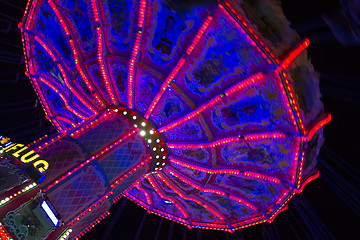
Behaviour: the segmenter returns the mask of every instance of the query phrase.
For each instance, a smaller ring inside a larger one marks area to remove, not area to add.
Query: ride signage
[[[26,146],[22,144],[14,143],[8,141],[11,139],[7,138],[1,137],[0,141],[1,147],[0,146],[1,151],[0,153],[7,154],[5,155],[10,155],[19,160],[23,163],[27,164],[32,163],[32,164],[40,173],[44,173],[48,168],[49,165],[47,161],[39,159],[40,155],[36,154],[33,150],[28,150],[30,149]]]

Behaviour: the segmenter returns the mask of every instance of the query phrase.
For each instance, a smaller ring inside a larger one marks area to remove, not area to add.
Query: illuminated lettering
[[[29,151],[27,146],[25,146],[22,144],[12,143],[12,144],[4,148],[2,148],[0,153],[5,152],[10,155],[18,159],[22,162],[25,163],[29,163],[33,162],[33,166],[39,170],[39,172],[43,173],[44,172],[48,169],[49,165],[47,161],[43,160],[36,160],[41,156],[37,154],[32,150]],[[7,143],[9,139],[6,138],[6,139],[2,142]],[[0,135],[0,139],[5,139],[1,137]]]
[[[25,150],[29,148],[25,146],[25,147],[14,153],[12,155],[17,158],[21,155],[18,154]]]
[[[13,144],[9,146],[4,149],[6,153],[7,152],[14,150],[17,150],[15,149],[25,146],[22,144]]]
[[[28,163],[31,162],[36,159],[40,157],[38,154],[35,155],[28,159],[26,158],[30,155],[34,153],[36,153],[32,150],[30,151],[22,156],[21,155],[20,161],[24,163]]]
[[[37,160],[37,161],[33,163],[34,167],[38,169],[41,173],[47,170],[49,165],[48,162],[47,162],[44,160]]]

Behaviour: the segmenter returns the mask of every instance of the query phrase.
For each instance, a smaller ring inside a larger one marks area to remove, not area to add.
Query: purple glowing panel
[[[65,180],[61,183],[52,188],[46,192],[47,195],[54,207],[61,216],[63,220],[67,223],[72,220],[73,216],[80,213],[93,202],[99,199],[99,197],[104,196],[109,190],[108,182],[101,168],[97,162],[93,160],[93,162],[86,166],[85,166],[83,170],[77,172],[70,177]]]
[[[301,191],[303,183],[317,175],[316,157],[323,142],[322,127],[329,117],[324,117],[317,77],[304,52],[294,62],[292,56],[298,55],[308,44],[295,54],[300,47],[288,44],[297,41],[295,33],[278,45],[261,36],[262,27],[253,22],[256,17],[246,19],[240,4],[233,10],[230,3],[216,4],[206,8],[198,7],[184,8],[175,1],[153,0],[33,0],[21,26],[28,74],[49,119],[62,134],[70,128],[74,133],[75,141],[65,141],[51,151],[42,153],[51,161],[48,173],[55,176],[72,168],[75,162],[87,161],[88,154],[98,154],[95,161],[99,170],[92,164],[57,186],[58,192],[48,192],[54,206],[66,220],[70,219],[72,209],[79,212],[84,208],[80,201],[92,202],[95,198],[93,190],[103,194],[114,191],[110,199],[116,201],[121,193],[149,211],[188,226],[230,231],[266,221],[271,222],[294,194]],[[105,111],[116,111],[116,106],[133,108],[139,118],[145,116],[153,126],[152,132],[160,131],[169,153],[161,163],[147,146],[155,141],[147,128],[144,137],[138,135],[128,136],[134,129],[134,122],[120,112],[107,118],[101,118]],[[83,125],[77,123],[90,119],[104,119],[79,137]],[[138,172],[126,175],[145,159],[149,159]],[[67,146],[70,155],[59,161]],[[156,171],[145,176],[147,168]],[[85,222],[76,227],[78,234]],[[283,64],[288,58],[293,64]],[[73,196],[61,196],[71,191]],[[112,146],[119,139],[125,141]],[[84,182],[84,189],[76,182]]]

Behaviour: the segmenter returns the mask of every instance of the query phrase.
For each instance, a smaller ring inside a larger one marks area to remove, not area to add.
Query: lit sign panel
[[[2,153],[6,153],[7,155],[11,155],[19,160],[24,163],[32,163],[35,168],[40,172],[42,173],[46,171],[47,170],[49,165],[47,161],[43,160],[39,160],[40,156],[37,154],[32,150],[22,144],[20,144],[9,142],[10,138],[5,138],[2,136],[0,136],[0,144],[1,142],[0,154]]]
[[[56,217],[54,213],[49,206],[45,200],[44,199],[41,203],[41,207],[45,212],[50,219],[56,227],[58,226],[59,222],[58,218]]]

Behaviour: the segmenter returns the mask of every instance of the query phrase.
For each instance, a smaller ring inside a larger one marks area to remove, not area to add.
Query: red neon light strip
[[[209,142],[191,143],[187,144],[175,143],[168,143],[167,146],[169,148],[177,148],[182,149],[187,148],[191,149],[196,148],[211,148],[222,145],[230,143],[239,142],[243,141],[243,139],[239,137],[228,137],[230,138],[225,138]],[[245,135],[244,138],[247,141],[251,141],[263,139],[270,139],[285,138],[285,133],[274,132],[272,133],[262,133]]]
[[[167,179],[163,176],[161,172],[159,172],[158,175],[161,180],[170,188],[182,198],[186,200],[192,201],[205,208],[216,216],[222,221],[224,221],[224,217],[214,209],[209,206],[205,203],[195,198],[185,196],[185,194],[184,194],[178,189]]]
[[[250,43],[258,49],[258,51],[262,52],[262,57],[266,59],[269,64],[272,64],[272,62],[276,62],[279,63],[279,62],[276,58],[275,60],[275,55],[271,52],[269,48],[265,46],[263,41],[261,40],[259,36],[255,34],[254,30],[249,27],[248,25],[236,11],[236,10],[232,8],[230,4],[227,1],[225,4],[227,8],[226,10],[220,3],[219,6],[230,19],[239,28],[244,35],[245,33],[247,38],[250,42]],[[236,15],[236,19],[230,15],[231,14],[228,12],[228,8],[235,17]],[[269,57],[264,53],[266,53],[271,57]],[[238,19],[239,23],[236,23]],[[241,22],[242,26],[239,24]],[[251,40],[254,39],[256,40]]]
[[[193,169],[199,171],[210,174],[223,174],[221,173],[229,174],[240,175],[241,173],[239,170],[235,169],[213,169],[196,165],[188,163],[186,163],[172,156],[171,155],[170,160],[171,162],[187,168]]]
[[[185,220],[182,218],[172,215],[160,210],[154,209],[150,209],[150,207],[132,195],[126,190],[125,191],[122,195],[129,198],[132,201],[139,205],[146,210],[147,210],[148,213],[152,213],[165,218],[169,220],[174,221],[189,227],[190,228],[191,228],[190,221]]]
[[[96,29],[98,44],[98,59],[100,66],[100,68],[105,84],[111,98],[112,103],[116,105],[117,103],[114,92],[109,80],[108,74],[105,68],[104,57],[104,49],[105,47],[103,42],[102,33],[100,27],[96,28]]]
[[[66,107],[74,114],[80,118],[82,119],[86,119],[86,117],[79,113],[68,104],[67,100],[63,95],[63,94],[59,92],[57,88],[56,88],[51,84],[43,78],[41,77],[39,77],[40,80],[56,92],[64,102]]]
[[[149,118],[152,112],[158,103],[168,86],[173,80],[180,70],[181,68],[184,64],[186,60],[182,57],[181,59],[177,64],[170,74],[166,79],[160,88],[154,99],[150,105],[145,115],[145,118]],[[200,29],[193,40],[191,45],[188,47],[186,51],[187,55],[190,55],[192,52],[209,26],[213,18],[209,15],[200,28]]]
[[[244,170],[243,174],[245,177],[249,177],[251,178],[264,180],[272,182],[278,184],[281,182],[280,179],[272,177],[271,177],[261,174],[255,172],[245,171]]]
[[[99,13],[98,13],[96,4],[96,0],[90,0],[91,2],[91,6],[93,11],[94,19],[97,23],[98,22],[100,21],[99,17]]]
[[[128,94],[127,96],[128,100],[128,108],[132,109],[133,108],[134,100],[134,83],[135,67],[135,63],[138,56],[140,45],[141,38],[142,34],[142,30],[140,30],[136,33],[136,37],[134,46],[130,60],[129,64],[128,83],[128,90],[127,88]],[[144,21],[145,16],[146,0],[142,0],[140,4],[139,16],[138,21],[138,28],[142,29]]]
[[[293,60],[304,50],[309,46],[309,41],[310,40],[306,39],[295,49],[286,57],[277,69],[282,75],[284,79],[283,85],[284,91],[282,91],[282,94],[287,97],[285,90],[285,88],[286,88],[289,94],[289,98],[291,98],[287,100],[287,107],[291,114],[291,115],[293,122],[297,129],[298,129],[295,118],[294,118],[290,104],[289,105],[288,101],[292,102],[293,110],[297,116],[299,123],[300,128],[304,135],[306,135],[306,130],[305,132],[304,127],[300,114],[300,109],[297,103],[294,99],[294,91],[290,85],[288,81],[287,77],[285,73],[280,71],[286,69]]]
[[[235,14],[237,19],[241,22],[243,26],[240,26],[235,20],[223,6],[219,4],[219,7],[224,10],[225,14],[234,22],[235,22],[235,25],[241,29],[242,33],[247,34],[247,37],[253,46],[256,46],[259,51],[265,51],[269,56],[270,54],[271,58],[268,58],[263,52],[262,56],[267,59],[268,63],[270,63],[275,62],[279,64],[279,60],[276,59],[274,54],[271,52],[269,48],[264,45],[263,41],[260,40],[259,36],[256,35],[252,29],[248,27],[248,24],[244,21],[240,15],[238,15],[236,11],[232,8],[230,4],[226,2],[225,4],[230,10],[233,14]],[[289,104],[287,104],[288,109],[292,118],[293,118],[293,124],[297,127],[295,119],[291,111],[291,108]],[[305,41],[303,46],[307,47],[308,42]],[[285,91],[283,93],[285,97],[286,101],[288,101]],[[251,40],[250,35],[254,38],[255,38],[255,42]],[[262,49],[257,46],[261,45],[263,49]],[[245,28],[247,31],[246,33],[244,30]],[[288,57],[292,57],[295,55],[292,55]]]
[[[35,36],[34,38],[46,51],[51,57],[54,62],[57,62],[57,64],[58,67],[64,79],[65,84],[69,89],[80,101],[84,103],[84,104],[92,113],[97,114],[98,112],[93,109],[76,91],[72,88],[68,81],[67,76],[65,73],[65,72],[60,63],[59,62],[58,64],[57,59],[50,49],[47,46],[38,36]]]
[[[87,227],[83,230],[76,236],[73,238],[77,240],[83,236],[89,231],[90,231],[90,229],[94,227],[102,220],[109,215],[110,215],[110,212],[107,211],[103,214],[93,222]]]
[[[76,127],[76,124],[75,124],[70,120],[64,117],[59,116],[55,117],[59,120],[61,120],[70,124],[74,127]]]
[[[49,120],[51,120],[55,126],[61,133],[65,132],[65,131],[62,127],[58,122],[52,113],[52,112],[49,107],[44,95],[37,81],[37,79],[32,79],[33,86],[34,86],[37,91],[36,90],[37,95],[45,109],[45,114],[49,116]]]
[[[315,175],[311,176],[308,178],[306,180],[301,186],[299,190],[297,190],[297,193],[301,193],[306,185],[310,182],[318,178],[320,174],[319,170]]]
[[[205,167],[188,163],[176,158],[172,156],[170,159],[171,162],[179,165],[184,167],[199,171],[210,174],[219,174],[226,173],[224,174],[242,175],[242,177],[254,179],[259,179],[272,182],[278,184],[282,181],[281,180],[275,177],[268,176],[263,174],[251,171],[241,171],[237,169],[214,169],[207,167]]]
[[[94,92],[94,88],[92,86],[90,82],[86,76],[82,67],[79,63],[79,56],[76,46],[75,48],[75,43],[71,38],[69,41],[74,57],[76,67],[85,83],[89,90],[94,93],[95,98],[101,106],[104,106],[104,104],[100,99],[98,95]],[[62,27],[66,34],[66,35],[70,36],[70,32],[64,19],[62,16],[62,15],[55,5],[52,0],[50,0],[49,3],[51,7],[58,19]]]
[[[298,120],[300,127],[301,130],[304,135],[306,135],[306,131],[304,127],[300,113],[300,108],[295,100],[295,94],[293,88],[289,83],[289,82],[285,73],[280,70],[282,70],[286,69],[293,60],[304,50],[309,46],[309,41],[310,40],[306,39],[286,57],[280,65],[277,71],[280,71],[280,74],[283,74],[282,75],[284,79],[284,89],[285,87],[288,91],[289,95],[289,100],[292,104],[293,108]]]
[[[153,178],[153,177],[148,175],[148,176],[145,177],[149,180],[150,183],[153,187],[156,192],[160,197],[169,201],[175,204],[175,205],[179,210],[182,214],[185,219],[189,219],[189,216],[187,212],[173,199],[164,195],[158,187],[155,182]]]
[[[222,100],[222,97],[218,95],[214,97],[207,102],[191,112],[171,123],[159,129],[160,132],[164,132],[177,126],[193,118],[210,107],[214,105]],[[262,72],[257,74],[253,75],[229,88],[224,92],[227,97],[239,91],[261,79],[263,76]]]
[[[98,50],[98,54],[97,54],[100,67],[100,70],[104,81],[108,92],[110,96],[112,103],[116,105],[117,104],[117,100],[116,96],[115,91],[109,80],[110,76],[109,78],[107,70],[105,67],[104,55],[106,48],[105,44],[103,40],[103,34],[101,30],[100,15],[97,4],[94,0],[91,0],[91,5],[95,19],[100,25],[96,28],[97,42]]]
[[[196,46],[199,42],[201,38],[209,26],[213,18],[212,16],[208,16],[200,28],[200,29],[197,34],[193,40],[191,45],[187,48],[186,52],[189,56],[190,55]]]
[[[77,167],[70,171],[68,173],[52,183],[53,184],[48,185],[43,191],[45,192],[47,191],[61,182],[66,178],[70,176],[74,173],[82,168],[92,161],[108,153],[109,151],[110,150],[115,147],[122,142],[133,135],[137,132],[137,128],[126,135],[121,137],[119,140],[105,148],[103,149],[105,150],[100,151],[89,159],[82,163]]]
[[[92,128],[96,126],[102,122],[104,120],[110,117],[115,113],[111,112],[108,112],[99,117],[98,119],[96,115],[92,117],[97,119],[94,119],[96,120],[90,122],[85,126],[80,128],[80,130],[77,130],[70,134],[70,136],[75,138],[83,132]],[[67,134],[71,132],[72,131],[65,131],[67,130],[63,131],[61,135],[60,134],[54,137],[50,140],[37,147],[34,151],[37,152],[49,146],[59,140]],[[27,147],[29,147],[37,142],[42,140],[42,138],[38,139],[40,140],[35,141],[31,144]],[[77,125],[79,126],[84,123],[82,122]],[[47,135],[44,136],[47,137]]]
[[[244,141],[240,138],[238,137],[228,137],[230,138],[226,138],[209,142],[195,143],[191,144],[191,143],[186,144],[176,143],[167,143],[167,147],[170,148],[184,149],[186,148],[190,149],[199,148],[212,148],[221,145],[229,143],[239,142]]]
[[[224,92],[226,96],[229,96],[252,84],[258,81],[264,77],[265,76],[261,73],[258,73],[251,76],[246,79],[245,79],[231,87]]]
[[[227,193],[224,192],[220,190],[216,189],[204,188],[188,180],[176,173],[172,170],[168,168],[167,167],[167,171],[171,174],[178,178],[187,184],[201,191],[205,192],[209,192],[218,194],[223,196],[227,196]],[[257,207],[256,207],[252,204],[246,201],[241,198],[235,196],[229,195],[229,198],[233,199],[246,206],[254,210],[257,210]]]
[[[298,170],[299,176],[298,174],[297,184],[297,188],[300,188],[301,179],[303,170],[303,165],[305,158],[305,150],[302,150],[301,152],[301,156],[300,165]]]
[[[73,219],[69,224],[69,225],[73,225],[76,221],[78,221],[87,214],[94,210],[94,208],[95,208],[100,205],[114,193],[111,191],[107,193],[93,204]]]
[[[151,160],[151,156],[148,156],[147,158],[136,166],[131,169],[130,171],[125,174],[126,175],[121,176],[111,184],[111,188],[115,188],[117,186],[127,178],[132,175],[132,174],[138,170],[147,163],[149,163]]]
[[[185,62],[185,60],[186,59],[182,58],[181,59],[177,64],[170,74],[166,79],[162,85],[154,98],[145,115],[145,118],[149,118],[150,115],[161,98],[163,94],[166,90],[168,86],[173,80]]]
[[[298,119],[301,131],[302,131],[304,135],[306,135],[306,131],[304,128],[304,127],[300,113],[300,108],[295,100],[295,95],[294,91],[287,78],[287,76],[285,72],[281,72],[282,76],[284,77],[285,85],[284,87],[286,87],[289,93],[290,99],[289,99],[291,102]]]
[[[285,192],[284,197],[283,199],[279,199],[279,202],[278,200],[277,204],[281,202],[282,202],[282,203],[272,215],[268,218],[268,222],[272,222],[273,219],[282,211],[284,206],[288,203],[290,199],[294,196],[295,192],[296,191],[292,191],[290,194],[290,191],[286,191],[288,192]]]
[[[297,131],[299,130],[297,125],[296,120],[293,113],[292,109],[290,105],[290,103],[285,91],[285,87],[281,82],[280,86],[281,84],[281,92],[282,96],[286,103],[286,107],[288,112],[291,117],[292,123],[296,130]]]
[[[311,128],[306,137],[306,140],[309,141],[310,141],[315,133],[322,127],[327,124],[331,121],[331,114],[327,114],[326,118],[324,119],[323,119],[317,123],[316,124],[316,125]]]
[[[26,18],[28,17],[27,14],[29,9],[30,3],[32,1],[27,1],[27,2],[24,13],[22,20],[19,24],[23,25],[21,24],[24,22],[26,22]],[[33,5],[36,5],[37,0],[35,0],[34,2],[33,0]]]
[[[44,101],[45,99],[43,92],[42,92],[38,83],[37,80],[32,77],[31,76],[32,81],[30,81],[32,85],[36,91],[37,96],[45,110],[46,117],[50,116],[49,119],[50,121],[55,127],[57,129],[61,132],[65,131],[64,130],[57,120],[54,118],[46,101]],[[25,64],[26,68],[26,72],[25,73],[28,77],[30,72],[33,68],[32,67],[32,62],[27,59],[28,54],[25,48],[25,46],[30,46],[30,42],[29,39],[28,34],[23,31],[24,29],[22,28],[23,24],[21,23],[19,26],[23,34],[22,36],[23,50],[25,58],[25,62],[29,64]],[[29,26],[35,16],[34,13],[35,7],[37,3],[37,0],[34,0],[29,13],[29,19],[26,19],[25,16],[27,13],[28,8],[30,5],[30,1],[28,1],[24,15],[23,22],[25,21],[25,29],[29,29]]]
[[[149,195],[146,190],[145,190],[140,186],[139,181],[136,185],[136,188],[143,193],[146,199],[148,205],[151,205],[152,203],[151,199]]]
[[[265,217],[263,215],[249,219],[239,222],[232,224],[235,226],[234,227],[230,229],[228,228],[224,228],[224,224],[209,223],[205,223],[197,222],[196,225],[190,224],[185,223],[182,219],[166,213],[160,210],[154,209],[150,209],[150,207],[129,193],[129,187],[122,195],[126,197],[140,206],[146,210],[150,213],[152,213],[170,220],[173,221],[177,222],[186,226],[190,229],[194,227],[196,228],[205,229],[221,230],[223,231],[234,232],[235,230],[251,226],[258,224],[260,224],[267,221]]]
[[[25,21],[25,29],[29,29],[28,28],[33,19],[31,18],[35,18],[34,12],[37,5],[37,0],[34,0],[31,5],[31,7],[28,17],[29,15],[30,20],[24,19],[22,20]],[[28,3],[27,7],[28,7],[31,1],[28,1]],[[27,9],[26,8],[24,15],[25,17],[26,11]]]
[[[308,39],[305,39],[300,45],[290,52],[286,58],[282,61],[278,69],[276,70],[280,71],[285,70],[296,57],[309,46],[310,42]]]
[[[144,20],[145,16],[146,0],[142,0],[140,4],[139,16],[138,23],[138,27],[141,28],[143,27]]]
[[[292,180],[294,183],[295,185],[295,181],[297,170],[297,165],[298,165],[300,160],[299,157],[300,148],[301,142],[300,138],[297,138],[296,147],[294,153],[295,153],[294,156],[294,161],[292,162],[297,163],[293,170],[292,175]]]
[[[70,136],[74,138],[78,137],[81,133],[87,130],[89,130],[97,126],[101,123],[115,114],[114,112],[108,112],[104,114],[101,117],[97,118],[93,121],[92,121],[88,124],[86,126],[82,127],[75,131],[70,134]],[[94,118],[96,117],[95,115]]]
[[[137,58],[139,50],[140,43],[142,32],[138,32],[136,36],[135,43],[130,61],[129,65],[128,84],[128,105],[129,109],[132,109],[133,107],[134,98],[133,94],[134,88],[134,80],[133,82],[135,71],[135,62]]]

